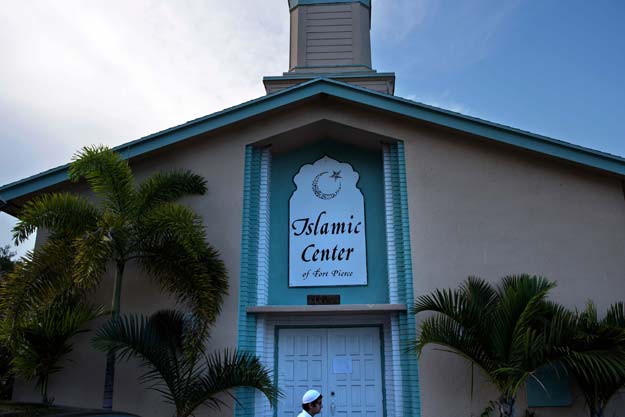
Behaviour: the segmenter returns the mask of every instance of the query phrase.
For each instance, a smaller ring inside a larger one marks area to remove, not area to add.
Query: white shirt
[[[312,417],[307,411],[303,410],[302,411],[297,417]]]

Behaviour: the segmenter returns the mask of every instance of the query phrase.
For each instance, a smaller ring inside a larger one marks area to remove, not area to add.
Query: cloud
[[[279,74],[288,68],[288,9],[282,0],[259,2],[234,12],[229,3],[203,0],[172,2],[148,0],[93,2],[67,0],[61,3],[38,1],[13,2],[0,9],[0,52],[4,58],[0,70],[0,124],[0,142],[12,144],[11,152],[0,154],[0,183],[5,183],[68,161],[69,155],[82,145],[96,143],[115,145],[167,128],[262,95],[262,76]],[[27,174],[20,168],[29,165]]]
[[[424,23],[432,6],[432,0],[410,0],[376,1],[374,0],[372,6],[372,26],[379,38],[388,41],[400,41],[405,39],[421,25]]]
[[[467,2],[454,2],[442,0],[434,1],[429,0],[417,1],[400,0],[399,2],[383,2],[376,11],[374,4],[374,22],[379,22],[379,26],[375,27],[376,35],[393,43],[390,50],[377,50],[378,54],[388,57],[394,64],[396,70],[411,70],[418,74],[428,70],[427,76],[433,76],[441,71],[456,72],[481,61],[493,53],[510,30],[510,24],[515,15],[522,0],[512,0],[494,3],[488,0],[474,0]]]
[[[489,55],[493,48],[497,47],[501,35],[507,31],[506,23],[512,18],[520,3],[520,0],[511,0],[494,4],[490,1],[477,0],[470,2],[458,3],[458,7],[452,8],[446,19],[441,19],[442,29],[453,35],[448,38],[447,53],[453,58],[465,64],[471,64],[479,61]]]
[[[277,75],[288,69],[289,16],[286,0],[251,1],[235,9],[230,2],[203,0],[184,0],[173,2],[162,0],[110,0],[105,2],[28,0],[5,3],[0,10],[0,154],[0,184],[5,184],[68,162],[75,151],[84,145],[101,143],[113,146],[165,129],[263,95],[262,76]],[[8,243],[14,219],[0,212],[0,245]],[[20,251],[33,246],[30,241]]]

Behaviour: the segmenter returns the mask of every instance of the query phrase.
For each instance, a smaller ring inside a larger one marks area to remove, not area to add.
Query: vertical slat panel
[[[247,146],[245,156],[244,181],[244,195],[241,244],[241,264],[239,298],[238,345],[238,350],[256,352],[256,317],[247,314],[247,307],[256,304],[258,262],[259,220],[260,158],[260,151],[252,146]],[[235,406],[235,416],[240,417],[250,417],[254,416],[255,394],[252,388],[242,388],[235,391],[238,402]]]
[[[396,256],[395,241],[394,218],[393,196],[391,166],[390,144],[383,144],[383,172],[384,178],[385,216],[387,243],[388,287],[389,285],[389,302],[393,304],[398,303],[398,294],[397,273]]]
[[[270,188],[271,154],[269,148],[265,148],[260,151],[258,202],[258,216],[259,222],[258,227],[259,231],[258,236],[257,262],[258,266],[257,274],[256,305],[267,305],[269,286],[269,257],[270,229],[269,225],[270,217]],[[259,317],[256,321],[256,347],[255,351],[265,366],[269,369],[273,369],[274,364],[272,351],[266,349],[272,336],[266,332],[266,320]],[[271,417],[272,413],[269,402],[263,394],[257,391],[255,397],[255,417]]]
[[[389,271],[389,286],[390,302],[406,304],[410,307],[414,302],[412,268],[406,180],[404,147],[403,142],[399,141],[392,144],[383,146],[385,200]],[[408,350],[416,338],[416,323],[414,315],[409,313],[401,313],[392,318],[393,365],[395,384],[394,391],[398,398],[403,398],[403,402],[397,401],[394,412],[398,415],[409,417],[420,417],[420,406],[418,364],[416,355]]]
[[[271,153],[269,149],[265,148],[260,153],[259,192],[258,204],[259,218],[259,237],[257,257],[258,261],[257,280],[258,284],[257,289],[257,305],[267,305],[269,286],[269,255],[270,233],[269,220],[270,222],[270,177]]]

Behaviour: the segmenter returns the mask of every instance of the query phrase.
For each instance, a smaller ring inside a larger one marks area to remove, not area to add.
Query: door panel
[[[279,347],[278,376],[279,386],[286,396],[279,401],[278,417],[295,417],[301,410],[301,398],[304,392],[309,389],[315,389],[322,392],[327,378],[326,371],[326,355],[327,335],[324,329],[308,329],[305,333],[299,329],[284,329],[279,331]]]
[[[331,363],[343,363],[343,369],[329,369],[329,385],[330,391],[334,387],[335,396],[327,396],[326,407],[332,409],[332,401],[336,402],[334,416],[345,417],[383,416],[383,410],[379,328],[349,328],[345,329],[328,329],[328,356]]]
[[[285,393],[285,397],[278,402],[278,417],[295,417],[301,410],[301,397],[307,389],[317,389],[324,395],[324,407],[320,417],[382,417],[383,410],[379,328],[334,328],[332,329],[279,329],[278,338],[278,385]]]

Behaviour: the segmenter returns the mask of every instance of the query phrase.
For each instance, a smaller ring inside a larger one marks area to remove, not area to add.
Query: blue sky
[[[83,145],[100,143],[117,145],[263,95],[261,77],[288,71],[288,0],[245,1],[247,7],[234,9],[230,2],[201,0],[171,2],[152,0],[85,2],[81,0],[54,2],[9,0],[0,11],[0,138],[0,184],[5,184],[64,163]],[[625,1],[539,0],[373,0],[372,32],[373,65],[376,70],[397,73],[396,95],[625,157]],[[0,213],[0,246],[9,242],[14,219]],[[20,247],[21,253],[33,243]]]
[[[389,35],[380,39],[374,34],[374,55],[379,69],[397,71],[397,95],[432,103],[471,115],[618,155],[625,156],[625,76],[625,1],[493,1],[475,0],[462,2],[439,0],[427,3],[423,18],[406,34],[399,34],[393,42]]]

